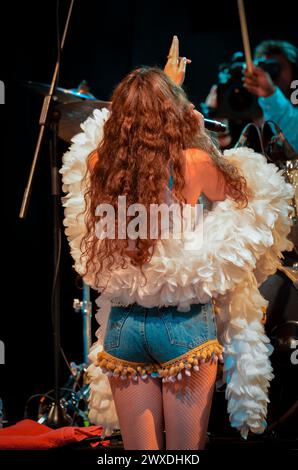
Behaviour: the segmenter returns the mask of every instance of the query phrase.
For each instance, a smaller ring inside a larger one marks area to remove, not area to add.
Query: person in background
[[[297,48],[293,45],[285,41],[268,40],[260,43],[256,48],[254,54],[254,59],[255,63],[261,59],[274,59],[280,68],[280,72],[277,77],[273,80],[268,73],[255,64],[252,75],[244,70],[243,83],[244,87],[251,93],[258,96],[258,100],[263,116],[259,117],[251,117],[250,122],[254,122],[259,128],[265,120],[273,120],[280,127],[289,143],[293,146],[294,150],[298,151],[298,109],[290,100],[294,93],[295,79],[298,79],[298,55]],[[243,122],[235,121],[227,116],[219,118],[216,113],[219,107],[217,85],[213,84],[204,104],[212,111],[212,118],[222,120],[227,126],[227,131],[217,134],[219,144],[222,149],[233,147],[237,141],[241,131],[249,121],[243,119]]]
[[[298,108],[290,101],[294,91],[295,79],[297,80],[296,89],[298,86],[298,75],[297,71],[298,55],[298,51],[296,47],[285,41],[268,40],[263,42],[258,45],[255,51],[255,59],[275,59],[279,64],[281,69],[278,77],[273,81],[269,74],[261,68],[254,66],[252,74],[246,69],[244,75],[244,85],[248,91],[258,96],[258,101],[263,113],[263,118],[265,121],[270,120],[274,121],[281,129],[286,138],[295,151],[298,152]]]

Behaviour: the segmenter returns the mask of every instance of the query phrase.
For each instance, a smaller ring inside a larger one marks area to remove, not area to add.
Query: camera
[[[245,89],[243,85],[243,71],[246,66],[244,55],[241,51],[234,53],[229,62],[221,64],[219,67],[217,90],[217,109],[208,109],[208,116],[212,117],[225,118],[237,122],[250,121],[258,118],[262,116],[262,111],[258,104],[258,98]],[[277,60],[271,59],[261,58],[254,61],[255,65],[265,70],[271,77],[274,81],[278,77],[281,71],[280,65]]]

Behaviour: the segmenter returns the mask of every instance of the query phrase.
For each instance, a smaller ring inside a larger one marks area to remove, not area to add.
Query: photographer
[[[291,94],[295,90],[290,88],[293,81],[298,78],[298,57],[297,48],[291,44],[284,41],[277,41],[269,40],[259,44],[255,50],[254,59],[254,70],[251,76],[247,71],[243,72],[245,63],[243,54],[239,52],[234,53],[230,61],[219,66],[218,85],[213,85],[205,102],[201,106],[203,114],[225,122],[228,126],[229,131],[218,135],[219,143],[222,149],[228,148],[235,145],[242,130],[248,122],[254,122],[259,128],[265,120],[273,120],[280,127],[288,141],[298,152],[298,111],[290,100]]]
[[[298,152],[298,108],[291,103],[290,98],[292,92],[291,85],[294,79],[298,77],[297,72],[297,48],[290,44],[284,41],[276,41],[270,40],[262,42],[256,49],[255,54],[255,59],[272,59],[279,63],[280,68],[280,72],[278,76],[274,81],[266,71],[260,67],[254,67],[252,74],[245,70],[244,85],[248,91],[258,96],[258,102],[263,112],[263,116],[264,120],[272,120],[281,128],[286,138],[293,148]]]

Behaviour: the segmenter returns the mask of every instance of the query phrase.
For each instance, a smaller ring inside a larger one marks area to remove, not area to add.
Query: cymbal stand
[[[23,220],[26,216],[32,189],[32,184],[46,128],[50,122],[51,134],[51,140],[50,144],[51,152],[51,175],[53,210],[53,229],[54,247],[53,251],[54,257],[54,275],[52,299],[53,336],[54,344],[54,376],[55,398],[49,413],[47,420],[47,424],[55,428],[69,424],[69,420],[61,403],[60,398],[59,382],[60,376],[60,271],[61,229],[60,210],[61,206],[60,191],[60,180],[58,171],[57,150],[57,131],[59,118],[59,114],[52,109],[53,97],[55,93],[60,66],[60,55],[63,50],[73,7],[74,0],[71,0],[70,3],[62,37],[61,44],[58,51],[58,55],[50,87],[49,94],[45,96],[40,116],[39,124],[40,128],[33,159],[27,185],[25,189],[19,216]]]

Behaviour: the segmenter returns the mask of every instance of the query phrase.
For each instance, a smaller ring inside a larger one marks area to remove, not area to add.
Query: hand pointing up
[[[168,56],[168,60],[164,68],[164,72],[178,85],[181,86],[183,83],[185,77],[186,65],[192,62],[185,57],[179,57],[179,44],[178,37],[174,35]]]

